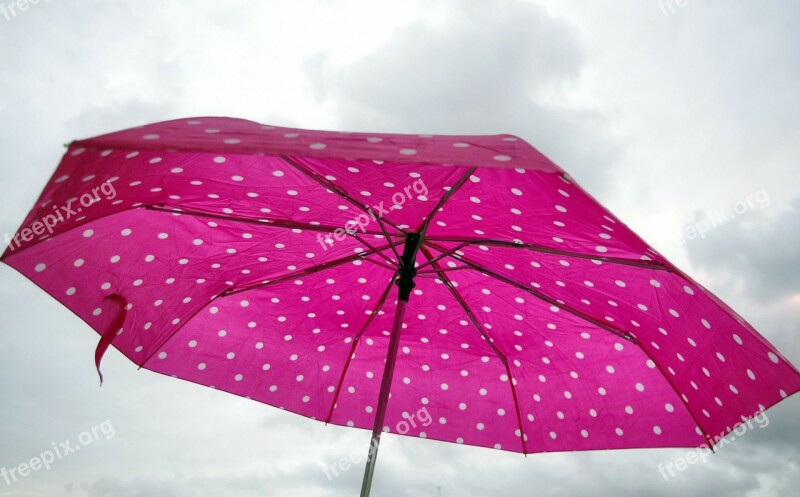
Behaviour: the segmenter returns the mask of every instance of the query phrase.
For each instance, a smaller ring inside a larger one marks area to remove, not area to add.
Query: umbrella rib
[[[216,294],[206,303],[200,306],[187,317],[187,319],[183,320],[177,328],[158,344],[147,357],[144,358],[138,365],[138,369],[143,369],[148,361],[168,342],[188,323],[198,314],[203,310],[212,302],[223,296],[225,291]]]
[[[469,266],[457,266],[455,267],[442,268],[438,270],[435,269],[431,270],[418,270],[416,275],[427,274],[437,274],[441,272],[450,272],[459,270],[470,269],[474,269]]]
[[[516,412],[520,433],[520,439],[522,444],[523,454],[528,455],[525,431],[523,426],[517,391],[513,375],[506,357],[494,343],[492,339],[485,333],[471,309],[446,275],[440,271],[439,276],[452,295],[457,301],[473,325],[483,338],[504,366],[508,377]],[[432,257],[429,251],[422,245],[419,250],[430,260]],[[438,263],[431,263],[435,269],[439,269]]]
[[[382,231],[383,235],[389,243],[394,254],[396,258],[398,266],[402,259],[386,229],[379,216],[377,219],[378,224]],[[394,235],[397,236],[399,235]]]
[[[292,229],[306,229],[310,231],[331,232],[337,229],[329,225],[313,225],[305,223],[299,223],[291,220],[277,219],[259,219],[245,218],[209,213],[193,210],[187,210],[177,207],[171,210],[171,205],[162,204],[155,206],[147,206],[146,209],[159,212],[164,212],[181,215],[185,214],[190,216],[230,221],[269,227],[278,227]],[[375,247],[358,235],[357,231],[351,232],[345,229],[345,234],[352,237],[365,246],[374,250]],[[386,233],[379,233],[371,231],[364,231],[364,233],[381,237],[386,236],[388,241],[391,242]],[[392,265],[397,265],[390,258],[381,252],[376,253]]]
[[[471,175],[475,172],[477,168],[472,167],[445,193],[431,212],[417,232],[424,238],[427,232],[427,230],[433,218],[445,204],[463,185]]]
[[[393,272],[397,269],[396,267],[385,263],[380,261],[374,260],[369,257],[365,257],[363,260],[371,263]]]
[[[259,283],[247,284],[242,287],[236,288],[228,288],[213,296],[210,301],[211,302],[220,298],[242,293],[255,289],[283,282],[295,278],[304,276],[347,263],[371,255],[372,251],[349,256],[316,265],[306,269],[292,272],[273,280],[265,280]],[[140,369],[193,318],[201,311],[207,307],[208,302],[195,311],[172,332],[155,347],[151,353],[139,365]],[[389,246],[385,246],[374,250],[386,250]]]
[[[336,227],[329,225],[315,225],[283,219],[255,218],[238,217],[200,211],[193,209],[189,210],[181,207],[165,204],[157,204],[144,207],[148,210],[182,215],[188,215],[196,217],[228,221],[261,226],[292,229],[303,229],[311,231],[326,232],[332,232],[336,230]],[[378,236],[384,236],[383,232],[367,231],[363,233]]]
[[[524,291],[541,300],[559,308],[579,318],[630,342],[636,343],[637,341],[633,335],[626,331],[605,323],[581,311],[559,301],[537,290],[533,289],[484,267],[474,263],[463,257],[455,255],[454,258],[476,270],[505,283]],[[427,245],[439,251],[445,252],[445,250],[432,243],[428,243]]]
[[[291,157],[283,155],[281,159],[304,175],[337,195],[352,204],[379,223],[381,222],[381,217],[375,215],[369,207],[364,205],[354,198],[342,188],[323,177],[317,172],[312,169],[301,164]],[[390,221],[385,220],[385,222],[403,234],[407,234],[406,231]]]
[[[337,259],[312,266],[304,269],[291,272],[272,280],[263,280],[228,289],[220,296],[225,297],[248,291],[253,289],[276,284],[292,279],[309,275],[350,262],[360,259],[366,260],[369,255],[388,249],[389,245],[384,246]],[[372,263],[377,261],[368,261]]]
[[[340,393],[343,382],[349,368],[355,350],[362,336],[378,314],[379,314],[384,304],[390,293],[397,276],[396,271],[392,276],[390,281],[386,289],[377,303],[373,311],[367,319],[362,327],[353,339],[353,341],[340,377],[335,390],[334,395],[328,415],[325,420],[326,424],[330,422]]]
[[[421,269],[430,265],[450,255],[459,251],[470,244],[470,242],[466,242],[460,244],[454,248],[448,251],[444,251],[433,259],[419,266],[418,269]]]
[[[595,255],[550,248],[528,243],[520,243],[512,241],[492,239],[474,239],[470,240],[456,237],[426,237],[426,240],[444,242],[459,242],[462,244],[449,252],[454,252],[468,245],[492,245],[511,248],[517,248],[542,253],[567,257],[592,260],[598,260],[612,264],[621,265],[672,272],[676,271],[671,266],[657,261],[650,261]]]
[[[399,263],[395,263],[392,259],[383,253],[383,251],[376,251],[374,246],[368,242],[362,239],[356,232],[350,235],[362,244],[373,251],[375,253],[388,262],[392,270],[399,268]],[[387,242],[389,242],[389,246],[393,248],[391,240],[387,238]]]

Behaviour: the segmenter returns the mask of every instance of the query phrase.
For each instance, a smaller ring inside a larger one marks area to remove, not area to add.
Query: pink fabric
[[[668,262],[530,145],[513,136],[441,136],[340,133],[279,128],[236,119],[200,118],[159,123],[73,143],[23,226],[21,233],[3,259],[78,315],[101,334],[125,319],[110,343],[135,363],[158,372],[216,388],[331,423],[371,429],[396,301],[392,264],[397,259],[381,228],[401,252],[404,231],[417,231],[449,190],[456,190],[430,222],[418,260],[419,274],[408,306],[385,424],[387,430],[415,436],[519,452],[700,445],[800,389],[799,372],[744,320]],[[426,408],[429,423],[404,418]],[[358,234],[333,238],[332,231],[347,226]],[[402,198],[402,209],[388,209]]]

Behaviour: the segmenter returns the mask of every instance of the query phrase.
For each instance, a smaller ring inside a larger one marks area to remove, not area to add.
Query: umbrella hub
[[[395,281],[399,288],[399,300],[407,302],[410,296],[411,291],[415,287],[414,278],[416,276],[415,259],[421,243],[422,237],[419,233],[409,233],[406,238],[403,253],[401,257],[399,272],[399,278]]]

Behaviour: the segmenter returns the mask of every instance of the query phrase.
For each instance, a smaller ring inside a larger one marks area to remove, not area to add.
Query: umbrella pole
[[[369,497],[385,415],[386,408],[388,401],[394,369],[406,307],[411,291],[415,285],[413,279],[416,273],[415,267],[415,257],[420,245],[421,235],[412,233],[407,236],[399,272],[400,276],[397,280],[399,291],[398,300],[383,374],[378,403],[361,491],[361,497]]]

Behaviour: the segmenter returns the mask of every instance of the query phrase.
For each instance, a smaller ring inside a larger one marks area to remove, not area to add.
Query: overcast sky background
[[[44,0],[16,16],[0,17],[0,234],[15,231],[55,168],[68,141],[155,121],[205,115],[241,117],[269,124],[321,129],[425,133],[515,133],[542,150],[650,243],[736,309],[796,365],[800,363],[800,35],[800,1],[693,0],[665,14],[657,0],[290,1]],[[92,359],[98,336],[68,311],[6,265],[0,269],[0,467],[12,467],[109,419],[116,433],[10,486],[0,479],[0,496],[146,497],[352,496],[359,493],[362,465],[329,482],[321,468],[368,447],[366,431],[329,426],[261,404],[137,369],[114,350],[104,358],[105,385],[99,389]],[[696,464],[665,482],[656,467],[687,453],[672,449],[522,455],[386,435],[376,473],[373,495],[422,496],[442,496],[515,495],[788,496],[800,489],[800,399],[796,395],[768,411],[770,426],[750,431],[703,464]],[[736,211],[746,211],[699,237],[685,240],[684,230],[716,213]]]

